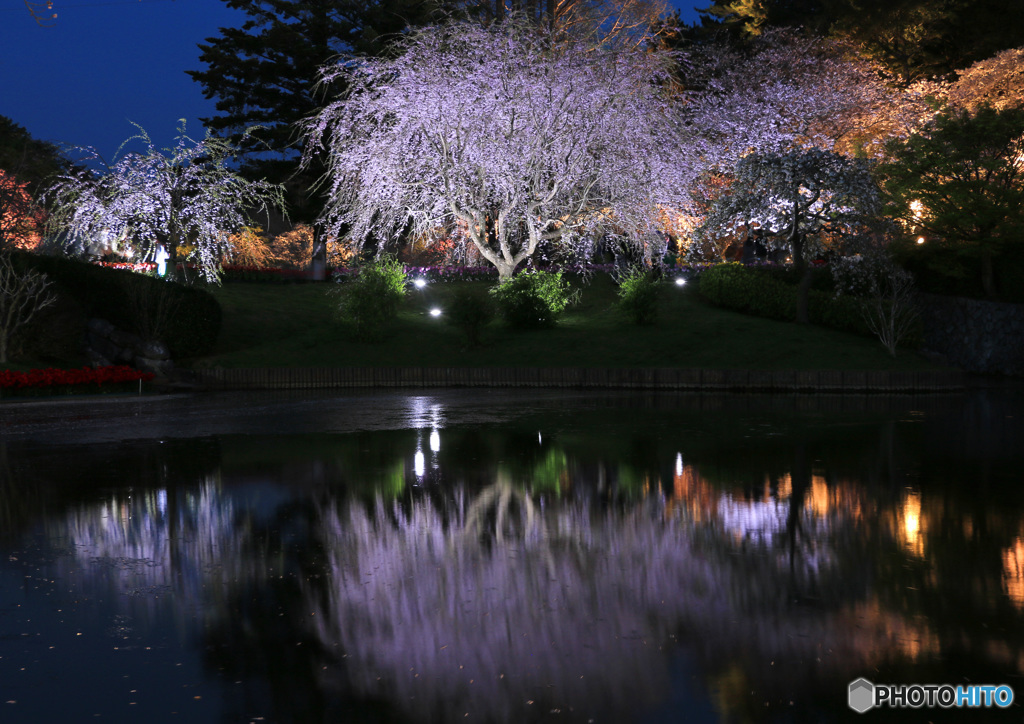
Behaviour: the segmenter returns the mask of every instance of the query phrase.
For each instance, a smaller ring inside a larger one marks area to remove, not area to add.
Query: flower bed
[[[132,389],[131,385],[139,383],[152,381],[156,375],[123,365],[94,368],[86,367],[68,370],[51,368],[33,369],[26,372],[11,370],[0,370],[0,394],[72,394],[125,391]]]
[[[96,261],[95,265],[113,269],[126,270],[138,273],[153,273],[157,268],[157,264],[150,262],[141,262],[137,263],[127,262],[108,262]]]

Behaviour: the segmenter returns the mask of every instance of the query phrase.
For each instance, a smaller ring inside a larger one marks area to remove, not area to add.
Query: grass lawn
[[[877,340],[817,327],[768,320],[714,308],[700,299],[692,285],[681,288],[667,283],[661,299],[658,320],[652,327],[636,327],[615,307],[616,287],[609,277],[599,274],[588,284],[580,284],[580,302],[566,310],[555,329],[515,332],[496,320],[485,329],[482,346],[468,349],[463,332],[428,313],[431,306],[443,307],[458,284],[488,288],[489,282],[452,282],[432,284],[422,290],[410,289],[397,321],[383,343],[353,342],[347,329],[336,317],[337,298],[329,293],[340,288],[330,284],[227,283],[213,291],[223,306],[223,327],[217,347],[209,357],[190,361],[196,367],[474,366],[698,367],[702,368],[907,370],[936,368],[913,351],[903,351],[893,360]]]

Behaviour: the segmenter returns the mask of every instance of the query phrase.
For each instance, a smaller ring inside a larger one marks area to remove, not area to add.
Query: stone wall
[[[971,372],[1012,376],[1024,376],[1024,305],[993,302],[974,299],[923,294],[921,306],[925,349],[943,356],[949,363]]]

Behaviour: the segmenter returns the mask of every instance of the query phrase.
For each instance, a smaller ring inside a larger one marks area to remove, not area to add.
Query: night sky
[[[186,118],[189,135],[198,139],[205,134],[198,117],[215,115],[214,101],[204,99],[200,87],[184,71],[201,69],[197,44],[218,33],[220,27],[238,27],[246,15],[229,9],[219,0],[54,0],[54,11],[58,16],[51,27],[39,27],[21,0],[0,0],[0,113],[24,127],[35,138],[73,146],[93,146],[109,161],[121,143],[136,132],[130,121],[143,126],[160,148],[171,144],[179,118]],[[686,1],[679,3],[686,21],[696,20],[697,14]]]

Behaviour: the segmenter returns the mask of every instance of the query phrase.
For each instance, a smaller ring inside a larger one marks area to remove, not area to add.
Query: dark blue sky
[[[214,103],[203,98],[200,87],[184,71],[200,69],[198,43],[218,33],[218,28],[239,26],[246,16],[230,9],[220,0],[54,0],[54,10],[58,16],[52,27],[39,27],[21,0],[0,0],[0,113],[24,127],[36,138],[70,145],[93,146],[109,160],[121,143],[136,131],[129,121],[142,125],[161,148],[171,144],[179,118],[186,118],[189,135],[199,139],[205,134],[198,118],[215,114]],[[686,20],[697,18],[690,4],[679,2]]]

